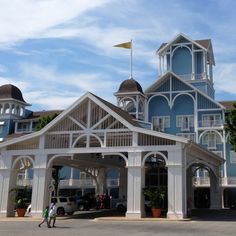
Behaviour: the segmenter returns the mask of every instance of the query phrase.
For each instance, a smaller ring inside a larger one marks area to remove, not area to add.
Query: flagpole
[[[130,60],[130,78],[132,78],[132,38],[131,40],[131,49],[130,53],[131,51]]]

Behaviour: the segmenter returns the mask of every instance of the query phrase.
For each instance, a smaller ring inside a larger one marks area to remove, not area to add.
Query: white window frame
[[[163,131],[162,132],[166,129],[164,128],[170,128],[170,116],[153,116],[152,118],[153,130],[159,131]],[[157,124],[155,126],[155,121],[154,123],[155,118],[157,120]]]
[[[194,115],[177,115],[176,118],[176,126],[177,128],[181,128],[181,131],[189,131],[190,129],[190,128],[194,127]]]
[[[222,142],[217,140],[217,136],[218,134],[214,132],[207,132],[209,133],[205,133],[202,138],[202,143],[203,145],[207,145],[208,147],[208,149],[215,149],[217,148],[217,144],[222,144]],[[211,138],[213,140],[210,140],[210,136]],[[212,144],[213,142],[213,146]],[[220,140],[220,137],[219,138]]]
[[[236,164],[236,152],[233,150],[231,150],[230,153],[230,163],[235,164]],[[232,155],[233,153],[233,157]]]
[[[210,127],[219,126],[221,125],[220,122],[222,123],[222,117],[220,113],[216,113],[212,114],[202,114],[202,127]],[[215,117],[219,116],[219,119],[218,119]],[[214,118],[212,119],[209,118]]]

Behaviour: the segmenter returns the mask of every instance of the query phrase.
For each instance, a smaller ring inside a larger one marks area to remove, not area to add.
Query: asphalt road
[[[170,221],[166,220],[162,221],[154,221],[150,222],[144,221],[94,221],[88,217],[82,218],[83,217],[66,218],[66,217],[58,219],[56,223],[57,227],[55,228],[47,228],[46,225],[42,225],[41,228],[37,227],[40,220],[30,219],[0,219],[0,236],[54,236],[71,236],[75,235],[88,236],[119,236],[121,235],[149,236],[153,235],[158,236],[181,236],[185,235],[192,236],[223,236],[236,236],[236,221],[235,214],[228,212],[226,217],[225,213],[221,213],[221,217],[217,216],[213,213],[212,215],[202,217],[201,215],[195,217],[190,221]]]

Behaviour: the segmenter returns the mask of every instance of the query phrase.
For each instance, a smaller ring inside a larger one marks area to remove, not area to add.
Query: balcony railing
[[[192,74],[181,74],[183,75],[178,75],[181,79],[186,80],[191,80],[192,78]]]
[[[95,183],[93,179],[67,179],[65,180],[61,180],[59,184],[59,186],[60,188],[68,186],[73,187],[81,188],[85,187],[87,188],[91,187],[95,187]],[[117,178],[113,179],[107,179],[106,181],[107,187],[118,187],[119,185],[119,179]]]
[[[198,187],[203,186],[201,187],[206,186],[210,186],[210,178],[208,177],[195,177],[193,180],[193,185],[197,187],[200,186]]]
[[[201,128],[208,128],[215,127],[213,128],[219,127],[217,128],[222,127],[223,127],[223,121],[221,120],[213,120],[211,121],[207,120],[205,121],[203,120],[198,122],[198,127]]]
[[[33,180],[31,179],[18,179],[16,185],[19,186],[24,186],[24,187],[28,186],[32,186],[32,184]]]
[[[93,179],[67,179],[65,180],[60,180],[59,187],[62,188],[67,186],[72,187],[76,187],[81,188],[85,187],[87,188],[91,187],[95,187],[95,181],[94,183]],[[18,179],[17,182],[17,186],[32,186],[33,180],[34,179]],[[119,187],[119,178],[116,178],[112,179],[107,179],[106,181],[107,187]]]
[[[193,185],[196,187],[203,187],[210,186],[210,178],[208,177],[195,177],[193,180]],[[223,186],[236,186],[236,177],[227,177],[223,178],[224,177],[220,178],[220,185]]]
[[[193,74],[187,74],[177,75],[184,80],[189,80],[196,79],[194,80],[205,79],[209,77],[204,73],[200,73],[198,74],[194,74],[194,78],[193,79]]]
[[[65,180],[60,180],[59,187],[61,187],[59,188],[68,186],[73,187],[71,186],[80,188],[83,187],[93,187],[95,186],[95,182],[91,179],[67,179]]]
[[[107,187],[119,187],[119,179],[117,178],[113,179],[107,179],[106,184],[107,182]]]

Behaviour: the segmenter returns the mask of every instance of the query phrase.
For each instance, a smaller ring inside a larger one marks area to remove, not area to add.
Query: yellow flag
[[[115,47],[120,47],[128,49],[131,49],[132,47],[131,41],[123,43],[115,45],[113,46]]]

